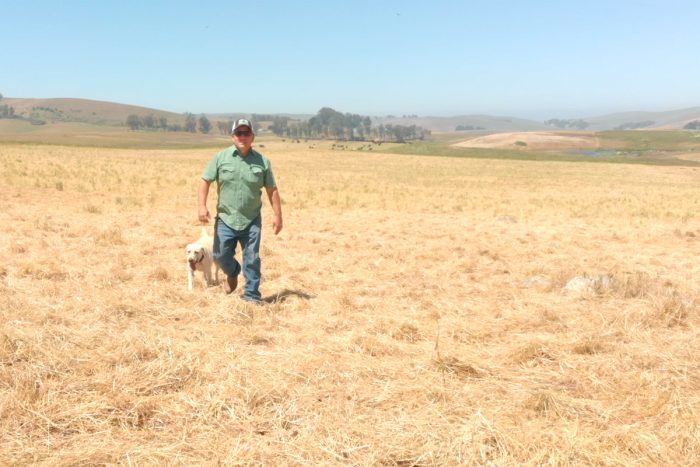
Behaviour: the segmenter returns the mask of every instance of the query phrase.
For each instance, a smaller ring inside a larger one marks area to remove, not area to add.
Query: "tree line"
[[[455,127],[455,131],[468,131],[481,130],[485,130],[485,128],[480,126],[470,125],[466,125],[460,124]]]
[[[6,104],[2,104],[4,105],[0,105],[0,118],[14,118],[16,117],[14,107],[10,106]]]
[[[141,116],[134,114],[128,115],[125,123],[128,128],[132,130],[156,130],[178,132],[184,131],[194,133],[198,131],[205,134],[209,133],[212,128],[212,123],[203,113],[197,118],[193,113],[184,113],[184,123],[177,122],[171,123],[166,117],[162,116],[157,117],[152,114]]]
[[[125,123],[128,128],[132,130],[139,130],[162,131],[201,133],[208,134],[214,127],[211,121],[203,113],[198,117],[188,112],[184,114],[184,122],[178,122],[172,123],[164,116],[157,117],[152,114],[141,116],[134,114],[128,115]],[[223,120],[216,121],[216,129],[222,134],[228,135],[233,125],[233,119]]]
[[[316,115],[307,120],[296,120],[289,117],[270,114],[251,114],[254,122],[271,122],[269,130],[279,137],[315,139],[331,139],[347,141],[369,141],[402,142],[424,139],[430,135],[430,131],[416,125],[381,124],[373,127],[371,117],[356,114],[342,113],[328,107],[322,107]],[[205,114],[201,114],[198,119],[193,113],[184,113],[184,123],[169,123],[166,117],[157,117],[152,114],[143,116],[131,114],[127,117],[126,126],[132,130],[178,131],[208,133],[212,130],[213,126]],[[233,124],[233,119],[216,121],[216,127],[221,134],[228,135]]]
[[[590,124],[584,120],[580,119],[551,119],[544,122],[545,125],[552,126],[562,129],[570,128],[582,130],[588,128]]]
[[[630,122],[624,123],[613,128],[615,130],[625,130],[645,128],[649,127],[655,124],[655,122],[650,120],[644,120],[646,121],[634,122]]]
[[[369,140],[403,142],[424,138],[430,135],[429,131],[415,125],[408,126],[404,125],[382,124],[373,127],[370,117],[357,114],[342,113],[328,107],[322,107],[316,115],[305,121],[294,120],[284,116],[271,116],[272,125],[268,128],[276,135],[282,137],[318,139],[332,139],[350,141],[364,141]]]
[[[7,118],[16,118],[15,110],[14,107],[10,106],[6,104],[2,104],[4,105],[0,105],[0,119]],[[0,92],[0,102],[3,98],[3,96]]]

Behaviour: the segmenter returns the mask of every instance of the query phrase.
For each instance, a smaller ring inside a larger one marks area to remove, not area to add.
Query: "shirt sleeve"
[[[207,180],[205,181],[211,182],[217,179],[218,165],[218,154],[211,158],[202,174],[202,179]]]
[[[265,172],[264,186],[268,188],[272,188],[276,187],[276,183],[272,169],[272,166],[270,161],[268,159],[267,164],[267,169]]]

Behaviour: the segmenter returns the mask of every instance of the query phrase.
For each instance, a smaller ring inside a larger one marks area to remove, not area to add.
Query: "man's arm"
[[[202,179],[199,186],[198,191],[198,217],[200,221],[204,223],[208,223],[210,219],[210,214],[207,207],[207,200],[209,189],[211,182],[206,180]]]
[[[274,213],[273,225],[273,229],[275,236],[281,231],[283,226],[283,222],[280,197],[278,188],[276,187],[265,187],[268,197]]]

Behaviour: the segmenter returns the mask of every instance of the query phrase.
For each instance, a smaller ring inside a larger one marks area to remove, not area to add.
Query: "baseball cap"
[[[248,119],[242,118],[234,121],[231,132],[233,133],[237,129],[241,126],[245,126],[249,127],[252,132],[253,130],[253,125],[251,121]]]

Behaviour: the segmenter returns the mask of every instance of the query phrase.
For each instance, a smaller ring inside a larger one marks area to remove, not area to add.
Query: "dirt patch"
[[[509,148],[532,149],[568,149],[595,148],[599,147],[599,142],[597,137],[591,133],[573,133],[569,132],[565,133],[553,132],[511,132],[507,133],[500,133],[477,137],[469,140],[463,141],[454,145],[458,147],[481,148]]]
[[[685,153],[675,156],[679,159],[694,161],[700,161],[700,152],[694,152],[690,153]]]

